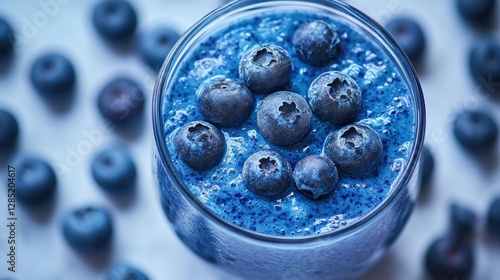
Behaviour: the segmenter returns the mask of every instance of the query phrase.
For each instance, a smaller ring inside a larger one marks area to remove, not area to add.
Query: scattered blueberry
[[[426,47],[426,39],[423,31],[419,23],[414,20],[410,18],[402,17],[398,17],[400,18],[395,18],[388,22],[385,27],[398,43],[411,61],[414,64],[420,61],[423,55],[424,51]]]
[[[29,206],[34,206],[43,204],[49,201],[54,195],[57,183],[56,175],[52,167],[44,160],[36,157],[24,155],[18,155],[13,161],[12,165],[16,170],[16,197],[19,202]]]
[[[7,59],[12,55],[14,48],[14,34],[13,30],[10,25],[5,19],[1,18],[0,19],[0,62],[1,62]]]
[[[428,185],[432,177],[434,170],[435,166],[435,162],[434,157],[431,151],[427,145],[424,145],[422,150],[421,159],[421,185],[425,187],[426,186]]]
[[[368,176],[372,175],[378,166],[382,157],[383,147],[381,139],[377,132],[368,126],[358,123],[345,126],[330,134],[326,140],[325,147],[325,155],[334,162],[340,173],[350,176]]]
[[[253,110],[254,104],[254,99],[252,94],[243,83],[226,78],[220,77],[216,77],[207,80],[201,84],[197,91],[198,103],[200,111],[202,114],[208,121],[217,125],[234,127],[240,125],[249,117]]]
[[[145,97],[143,92],[139,85],[130,79],[125,77],[119,77],[108,83],[100,93],[98,97],[98,107],[103,117],[113,122],[114,124],[123,125],[129,124],[135,120],[138,119],[144,109]]]
[[[496,4],[495,5],[496,0],[457,0],[456,2],[458,10],[461,16],[465,19],[473,23],[482,23],[490,19],[494,13]]]
[[[479,41],[475,42],[470,51],[469,56],[469,64],[470,72],[473,77],[485,90],[493,93],[498,92],[498,81],[500,81],[500,44],[493,39],[489,39],[487,40]]]
[[[356,81],[347,75],[337,71],[330,71],[322,74],[313,81],[309,89],[308,94],[309,103],[314,114],[323,120],[335,124],[344,124],[350,122],[357,115],[361,108],[362,100],[362,93]]]
[[[76,76],[74,68],[72,64],[68,58],[60,54],[54,53],[48,53],[39,57],[32,66],[30,75],[31,81],[37,91],[47,97],[60,97],[69,94],[74,88],[76,81]]]
[[[17,121],[15,117],[10,112],[0,108],[0,153],[5,152],[13,148],[17,141],[19,134],[19,126]]]
[[[472,152],[485,152],[490,150],[494,147],[498,136],[498,130],[496,122],[490,115],[484,112],[471,110],[467,111],[462,111],[456,115],[453,124],[453,130],[455,137],[463,147]]]
[[[429,275],[435,280],[454,279],[468,279],[472,273],[474,268],[474,255],[472,245],[471,243],[459,237],[452,235],[448,236],[442,237],[432,242],[425,253],[425,266]]]
[[[335,164],[329,159],[323,156],[315,155],[311,155],[302,159],[297,163],[293,172],[293,178],[298,189],[307,195],[316,199],[323,195],[327,194],[334,190],[338,182],[338,173]]]
[[[177,41],[180,37],[179,33],[169,28],[164,27],[160,27],[151,30],[141,35],[139,42],[139,47],[140,53],[143,59],[153,70],[158,71],[161,67],[166,57]]]
[[[97,154],[93,160],[91,169],[93,177],[98,184],[105,190],[116,193],[123,192],[131,189],[135,183],[136,177],[136,167],[132,158],[128,151],[122,147],[113,147],[104,150]]]
[[[292,168],[288,160],[278,153],[270,150],[263,150],[255,153],[248,157],[243,166],[243,177],[250,190],[258,195],[270,197],[278,196],[288,190],[292,181]]]
[[[149,279],[144,272],[135,267],[133,267],[127,264],[122,263],[118,263],[110,267],[107,273],[106,280],[147,280]]]
[[[180,158],[190,167],[200,171],[209,169],[218,164],[224,155],[225,149],[225,143],[224,136],[219,131],[219,130],[209,123],[202,121],[194,121],[182,126],[176,133],[174,137],[174,146]]]
[[[279,89],[287,83],[289,82],[292,68],[292,63],[288,53],[281,47],[274,45],[265,45],[253,49],[244,54],[240,61],[239,72],[240,77],[248,87],[248,88],[257,93],[270,93]]]
[[[137,25],[137,16],[134,9],[127,1],[121,0],[105,0],[96,5],[93,11],[93,24],[97,31],[103,38],[112,43],[122,43],[131,39],[134,35]]]
[[[78,252],[88,254],[95,254],[100,253],[108,249],[110,245],[113,233],[113,227],[111,217],[107,210],[99,207],[89,206],[73,210],[65,218],[63,222],[63,234],[67,242]]]
[[[463,205],[456,203],[452,203],[450,207],[450,215],[451,227],[453,232],[461,237],[471,237],[474,233],[477,220],[477,217],[474,211]]]
[[[323,66],[331,62],[335,57],[337,53],[336,47],[340,41],[337,34],[331,25],[321,20],[316,20],[304,24],[296,30],[293,36],[292,43],[299,58],[303,61],[313,66]]]
[[[309,131],[312,119],[312,112],[304,98],[296,93],[285,91],[280,91],[269,95],[263,100],[257,113],[257,126],[264,137],[270,142],[277,145],[291,145],[296,143],[302,139]]]
[[[498,238],[500,238],[500,197],[496,197],[490,205],[488,209],[487,216],[487,226],[490,233],[494,236]]]

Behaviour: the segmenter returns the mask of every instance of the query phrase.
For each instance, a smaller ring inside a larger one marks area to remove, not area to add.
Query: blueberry
[[[111,217],[107,210],[103,208],[92,206],[87,206],[81,208],[75,209],[66,216],[63,222],[63,235],[70,246],[80,253],[89,254],[94,254],[101,253],[109,248],[113,233],[113,227]]]
[[[145,98],[143,91],[135,82],[128,78],[124,77],[118,77],[110,82],[103,88],[98,97],[98,107],[103,117],[118,125],[125,125],[130,123],[139,118],[144,108]]]
[[[243,83],[226,78],[220,77],[216,77],[204,81],[197,90],[198,103],[200,111],[202,114],[208,121],[217,125],[234,127],[240,125],[249,117],[253,110],[254,102],[253,95]]]
[[[34,206],[43,204],[48,202],[54,195],[57,183],[56,175],[52,167],[44,160],[38,157],[23,155],[18,155],[13,161],[12,165],[15,169],[16,173],[16,197],[19,202],[29,206]]]
[[[14,34],[13,30],[10,25],[5,19],[1,18],[0,19],[0,62],[1,62],[7,59],[12,55],[14,48]]]
[[[19,134],[19,126],[17,121],[15,117],[10,112],[0,108],[0,153],[8,151],[14,147],[17,141]]]
[[[338,173],[335,164],[329,159],[323,156],[317,155],[311,155],[302,159],[297,163],[293,172],[293,178],[298,189],[307,195],[316,199],[323,195],[327,194],[334,190],[338,182]]]
[[[362,102],[362,93],[356,81],[347,75],[337,71],[330,71],[322,74],[315,79],[309,88],[308,95],[309,103],[314,114],[323,120],[335,124],[344,124],[353,120],[360,110]]]
[[[93,24],[98,33],[106,40],[112,43],[122,43],[131,39],[134,35],[137,25],[137,16],[134,9],[127,1],[119,0],[105,0],[95,6],[93,12]]]
[[[279,89],[289,82],[292,68],[292,63],[289,54],[281,47],[274,45],[264,45],[253,49],[252,49],[244,54],[241,59],[239,67],[239,73],[240,77],[248,87],[251,90],[258,93],[270,93]]]
[[[401,47],[413,64],[418,63],[421,59],[423,55],[424,51],[426,47],[426,39],[423,31],[419,23],[414,20],[410,18],[402,17],[398,17],[400,18],[395,18],[388,22],[385,27],[390,34],[391,34]]]
[[[327,137],[324,149],[326,156],[335,163],[340,173],[350,176],[368,176],[373,175],[379,164],[382,157],[383,148],[381,139],[377,132],[368,126],[363,124],[358,123],[345,126],[333,132]]]
[[[292,43],[299,58],[303,61],[313,66],[323,66],[331,62],[337,56],[337,46],[340,41],[337,34],[331,25],[321,20],[316,20],[304,24],[296,30],[293,36]]]
[[[451,279],[468,279],[474,268],[474,255],[471,243],[454,235],[450,235],[436,239],[430,245],[426,251],[424,261],[425,259],[425,266],[429,275],[434,279],[438,280]]]
[[[424,145],[422,150],[421,159],[421,185],[425,187],[426,186],[428,185],[432,177],[434,170],[435,166],[435,162],[434,157],[431,151],[428,146]]]
[[[103,150],[94,157],[91,168],[94,180],[105,190],[115,193],[123,192],[131,189],[135,183],[136,177],[136,167],[132,158],[128,151],[125,148],[117,146]]]
[[[487,226],[490,233],[497,238],[500,238],[500,197],[498,197],[493,200],[488,209],[487,216]]]
[[[76,79],[75,69],[69,59],[63,55],[55,53],[48,53],[37,58],[31,69],[30,77],[33,85],[37,91],[47,97],[58,97],[70,94],[75,87]]]
[[[117,263],[110,267],[107,273],[106,280],[149,280],[148,276],[143,272],[137,268],[123,263]]]
[[[477,217],[474,211],[463,205],[456,203],[452,203],[450,207],[450,217],[451,227],[453,232],[461,237],[471,237],[474,233],[477,220]]]
[[[304,98],[296,93],[285,91],[280,91],[269,95],[263,100],[257,113],[257,126],[264,137],[270,142],[277,145],[291,145],[296,143],[302,139],[309,131],[312,119],[312,112]]]
[[[225,143],[224,136],[219,131],[219,130],[209,123],[202,121],[194,121],[182,126],[176,133],[174,137],[174,146],[180,158],[190,167],[196,170],[203,171],[211,168],[218,164],[224,155],[225,149]]]
[[[472,47],[469,54],[469,64],[470,72],[474,80],[484,87],[487,90],[494,93],[498,91],[498,81],[500,81],[500,44],[493,39],[489,39],[482,41],[477,41]]]
[[[460,112],[456,115],[453,124],[453,130],[455,137],[463,147],[472,152],[481,153],[491,150],[495,145],[498,134],[498,130],[496,122],[489,114],[481,111],[470,110]]]
[[[261,196],[272,197],[282,194],[288,190],[292,181],[292,168],[288,160],[278,153],[274,151],[266,150],[262,150],[251,155],[244,163],[242,172],[243,178],[251,191]]]
[[[472,23],[482,23],[490,19],[494,13],[496,4],[495,5],[496,0],[457,0],[456,2],[458,10],[461,16],[465,19]]]
[[[153,70],[158,71],[161,67],[166,57],[177,41],[180,37],[179,33],[169,28],[163,27],[159,27],[151,30],[141,35],[139,42],[139,47],[140,53],[143,59]]]

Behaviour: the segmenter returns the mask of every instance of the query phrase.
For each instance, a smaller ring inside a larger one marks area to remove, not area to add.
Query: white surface
[[[149,101],[155,77],[134,52],[118,53],[107,46],[95,33],[90,20],[92,8],[99,0],[24,0],[14,1],[0,0],[0,14],[10,20],[19,37],[24,38],[19,46],[10,71],[0,77],[0,106],[10,109],[18,118],[21,128],[21,136],[18,151],[32,153],[46,158],[57,168],[59,180],[56,203],[49,213],[32,213],[18,204],[17,253],[17,273],[9,273],[6,267],[6,185],[6,169],[2,167],[0,180],[0,278],[9,276],[15,279],[103,279],[107,264],[117,261],[125,261],[143,269],[152,279],[205,280],[217,279],[216,270],[189,252],[171,230],[162,212],[152,174],[151,159],[152,133],[149,102],[145,113],[143,132],[135,137],[124,137],[115,131],[101,128],[102,121],[96,107],[97,93],[109,79],[120,74],[131,76],[143,86]],[[499,104],[480,95],[468,73],[466,57],[470,46],[479,35],[458,17],[453,0],[440,1],[382,0],[372,1],[352,0],[348,2],[382,22],[399,15],[410,15],[420,21],[426,32],[428,43],[425,63],[420,77],[427,103],[427,141],[434,151],[437,167],[429,199],[418,204],[406,228],[387,256],[363,279],[425,279],[422,263],[423,253],[431,239],[446,231],[448,203],[454,199],[470,206],[482,216],[494,194],[500,194],[500,172],[498,166],[486,169],[457,145],[452,136],[449,123],[454,112],[461,108],[483,108],[494,114],[500,120]],[[60,228],[61,220],[69,210],[89,203],[106,206],[112,213],[116,230],[110,255],[96,259],[85,259],[73,251],[64,241]],[[78,81],[74,103],[66,112],[55,113],[30,86],[28,75],[30,67],[35,58],[42,53],[54,49],[67,54],[76,66]],[[129,147],[139,168],[139,180],[136,196],[126,204],[107,196],[94,182],[90,173],[90,162],[95,152],[114,143],[122,143]],[[161,24],[168,24],[182,31],[219,4],[217,0],[130,0],[139,13],[139,31]],[[474,279],[483,280],[496,279],[500,273],[500,243],[486,239],[482,220],[476,251],[477,263]],[[48,15],[40,4],[50,2],[58,4]],[[86,135],[92,132],[100,136],[91,144]],[[494,33],[499,34],[498,23]],[[493,157],[498,158],[498,148]]]

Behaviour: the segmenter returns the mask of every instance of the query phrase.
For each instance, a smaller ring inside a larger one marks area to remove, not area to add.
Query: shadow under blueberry
[[[48,223],[54,214],[57,203],[58,198],[57,191],[48,200],[36,205],[22,205],[26,210],[27,215],[36,222],[41,223]]]
[[[117,134],[123,138],[129,140],[133,140],[138,138],[142,135],[144,131],[146,126],[144,123],[144,112],[142,112],[137,118],[131,119],[130,122],[119,124],[114,123],[115,130],[116,134]]]
[[[113,42],[108,42],[110,41],[105,42],[108,46],[110,48],[116,53],[120,55],[128,55],[132,54],[137,51],[136,50],[136,45],[134,42],[136,41],[135,36],[133,38],[125,42],[121,42],[117,43]]]
[[[106,248],[104,251],[97,253],[78,253],[79,258],[80,258],[88,265],[93,269],[97,270],[98,271],[102,271],[107,270],[111,262],[112,256],[112,251],[110,248]]]
[[[5,58],[0,58],[0,76],[7,74],[11,67],[13,63],[13,58],[12,57],[9,57]]]
[[[103,190],[104,191],[106,195],[117,207],[122,209],[130,207],[136,201],[137,189],[137,183],[134,183],[130,188],[126,190],[119,193],[117,191],[116,193],[111,191]]]
[[[75,98],[75,94],[74,91],[72,91],[67,93],[61,94],[54,96],[43,96],[42,99],[51,110],[52,111],[57,114],[61,114],[65,113],[71,108],[74,103]]]

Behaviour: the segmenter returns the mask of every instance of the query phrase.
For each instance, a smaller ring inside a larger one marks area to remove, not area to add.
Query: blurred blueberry
[[[9,58],[10,58],[13,52],[14,48],[14,33],[12,28],[5,18],[0,18],[0,63],[3,62]]]
[[[450,235],[439,238],[433,241],[429,246],[426,251],[424,260],[426,269],[430,277],[435,280],[454,279],[469,279],[474,269],[474,255],[472,245],[471,243],[461,238],[454,235]]]
[[[291,145],[296,143],[302,139],[309,131],[312,119],[312,112],[304,98],[296,93],[285,91],[280,91],[269,95],[263,100],[257,113],[257,126],[264,137],[270,142],[276,145]]]
[[[119,263],[115,264],[109,268],[107,273],[106,280],[147,280],[149,279],[144,272],[135,267],[132,266],[127,264],[122,263]]]
[[[339,179],[337,170],[335,164],[329,159],[323,156],[317,155],[310,155],[300,160],[296,165],[293,172],[293,177],[297,188],[304,193],[312,198],[317,199],[321,196],[329,193],[335,189]]]
[[[15,117],[8,111],[0,108],[0,153],[6,152],[12,149],[15,145],[17,141],[19,134],[19,126],[17,121]]]
[[[324,121],[327,121],[333,124],[344,124],[349,122],[355,118],[361,108],[362,102],[362,93],[356,81],[347,75],[337,71],[330,71],[322,74],[315,79],[309,88],[308,95],[309,103],[314,114]]]
[[[495,237],[500,239],[500,197],[496,197],[491,203],[488,209],[487,216],[487,227],[490,233]]]
[[[201,121],[194,121],[182,126],[176,133],[174,137],[174,146],[179,156],[185,164],[194,169],[200,171],[210,169],[219,163],[224,154],[226,145],[225,142],[224,137],[219,130],[209,123]]]
[[[452,203],[450,206],[450,217],[451,227],[453,232],[461,237],[473,237],[475,229],[477,220],[477,217],[474,211],[467,207],[463,205],[456,203]]]
[[[125,77],[118,77],[107,84],[98,95],[98,107],[103,117],[118,125],[128,125],[139,118],[144,109],[145,97],[143,92],[139,85],[130,79]]]
[[[75,209],[66,216],[63,222],[63,234],[68,244],[78,252],[88,254],[96,254],[101,253],[108,249],[111,243],[113,232],[113,227],[111,217],[107,210],[99,207],[89,206]]]
[[[381,139],[377,132],[365,124],[356,123],[341,128],[329,135],[325,143],[325,153],[328,158],[334,162],[339,172],[348,176],[371,176],[376,170],[382,157],[383,151],[383,147]]]
[[[398,43],[404,51],[413,64],[418,63],[421,59],[423,55],[424,51],[426,47],[426,39],[423,31],[421,27],[418,22],[413,19],[405,17],[399,17],[393,19],[387,23],[385,27]]]
[[[49,98],[58,98],[66,96],[70,94],[74,88],[76,80],[75,70],[72,64],[68,58],[61,54],[55,53],[48,53],[39,57],[32,66],[30,76],[32,84],[38,92]]]
[[[431,179],[434,172],[435,164],[435,160],[433,155],[430,149],[427,145],[424,145],[422,150],[421,159],[421,185],[422,185],[424,189],[429,183]]]
[[[16,174],[16,197],[19,202],[29,206],[34,206],[43,204],[49,202],[54,195],[57,183],[56,175],[52,167],[44,160],[37,157],[25,155],[18,155],[13,161],[11,165],[15,168]]]
[[[99,34],[106,40],[112,43],[122,43],[131,39],[134,35],[137,25],[137,15],[134,9],[127,1],[121,0],[104,0],[94,7],[92,18],[94,26]]]
[[[254,104],[254,99],[252,94],[245,85],[241,82],[221,77],[215,77],[205,80],[200,86],[197,91],[198,105],[201,113],[208,121],[217,125],[234,127],[240,125],[249,117],[253,110]]]
[[[482,23],[490,19],[494,13],[496,4],[496,0],[456,0],[457,7],[460,14],[463,18],[473,23]]]
[[[292,63],[288,53],[281,47],[274,45],[264,45],[250,50],[242,56],[239,67],[239,73],[240,77],[248,87],[248,88],[257,93],[270,93],[279,89],[287,83],[289,82],[292,68]]]
[[[141,34],[139,42],[139,50],[142,57],[145,62],[155,71],[159,71],[166,57],[177,41],[180,37],[179,33],[167,27],[158,27]]]
[[[316,20],[304,24],[296,30],[293,36],[292,43],[299,58],[303,61],[313,66],[323,66],[331,62],[337,54],[337,46],[340,41],[337,34],[331,25],[321,20]]]
[[[469,54],[469,66],[472,77],[487,91],[491,93],[498,92],[499,88],[500,74],[500,44],[493,39],[476,41],[472,47]]]
[[[288,160],[278,153],[270,150],[263,150],[255,153],[248,157],[243,166],[242,175],[249,189],[258,195],[270,197],[278,196],[288,190],[292,181],[292,168]]]
[[[125,192],[131,189],[135,182],[137,173],[135,164],[129,152],[123,147],[116,146],[104,150],[98,153],[93,159],[91,169],[94,180],[104,189],[113,193],[118,193]]]
[[[453,130],[455,137],[464,148],[472,152],[476,152],[476,153],[489,151],[494,148],[498,134],[498,130],[496,122],[493,117],[483,111],[470,110],[468,111],[462,111],[457,114],[453,122]]]

